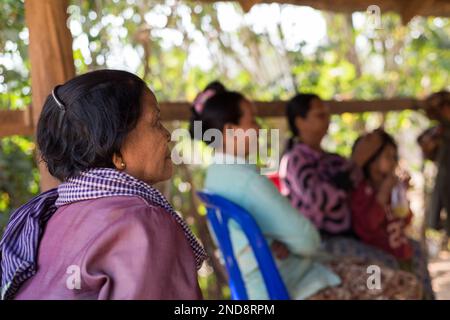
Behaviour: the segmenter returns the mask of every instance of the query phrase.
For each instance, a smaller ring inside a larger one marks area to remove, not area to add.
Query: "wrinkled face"
[[[396,168],[398,163],[398,156],[396,148],[389,144],[384,147],[382,151],[375,161],[371,163],[369,168],[370,172],[370,176],[375,183],[379,183],[388,176],[394,174]]]
[[[314,98],[311,102],[310,109],[306,117],[307,118],[297,117],[296,120],[296,125],[300,132],[300,135],[304,135],[317,137],[320,142],[327,133],[330,122],[330,111],[328,106],[320,99]]]
[[[123,170],[134,177],[147,183],[152,184],[169,179],[172,174],[172,164],[168,144],[170,140],[170,133],[161,123],[159,106],[154,95],[149,89],[145,89],[142,100],[142,113],[135,128],[127,135],[121,149],[121,157],[116,157],[113,159],[114,163],[119,170]],[[125,168],[121,168],[122,161],[126,164]]]
[[[245,99],[240,102],[240,107],[242,116],[241,117],[238,124],[226,124],[224,128],[225,142],[226,140],[225,147],[228,148],[232,145],[234,145],[234,154],[243,157],[247,156],[252,149],[255,153],[258,149],[251,148],[250,145],[251,145],[257,148],[257,143],[259,126],[257,122],[255,117],[256,113],[254,105],[248,100]],[[232,129],[235,134],[231,137],[226,136],[226,129]],[[229,141],[233,138],[233,142]],[[239,134],[243,132],[244,134]]]

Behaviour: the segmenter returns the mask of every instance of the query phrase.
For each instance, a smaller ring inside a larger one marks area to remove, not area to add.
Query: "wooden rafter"
[[[238,0],[244,12],[249,12],[252,7],[256,4],[260,3],[263,0]]]
[[[433,5],[435,1],[433,0],[411,0],[405,4],[401,12],[400,12],[403,24],[407,24],[414,16],[420,14],[420,12],[425,12],[430,9]]]
[[[409,110],[416,110],[420,108],[421,102],[415,99],[407,98],[396,98],[394,99],[384,99],[369,101],[356,100],[348,101],[327,101],[333,114],[370,112],[383,112]],[[164,121],[169,121],[178,120],[182,121],[189,120],[191,115],[190,104],[186,102],[160,102],[161,116]],[[273,117],[285,117],[285,101],[280,101],[266,102],[254,101],[258,117],[268,118]]]
[[[411,110],[417,110],[420,106],[420,101],[414,99],[404,98],[398,98],[386,100],[360,101],[355,100],[349,101],[329,101],[327,102],[330,107],[333,114],[371,112],[381,112]],[[31,134],[33,131],[29,118],[29,114],[27,110],[19,110],[15,111],[0,111],[0,138],[6,136],[16,134]],[[191,114],[190,107],[190,103],[186,102],[160,102],[161,116],[164,121],[186,121],[190,119]],[[285,101],[262,102],[254,101],[258,116],[263,118],[278,117],[285,117]]]
[[[220,0],[223,1],[236,1],[240,3],[245,12],[249,11],[254,4],[259,3],[272,3],[289,4],[305,6],[309,6],[315,9],[335,12],[348,13],[352,13],[356,11],[366,11],[370,5],[376,5],[380,8],[381,13],[390,12],[395,12],[405,16],[404,21],[409,21],[414,15],[429,16],[437,16],[450,17],[450,1],[446,0],[432,0],[434,1],[421,0],[417,1],[413,0]],[[202,2],[212,3],[216,0],[199,0]],[[406,12],[404,8],[408,8]]]

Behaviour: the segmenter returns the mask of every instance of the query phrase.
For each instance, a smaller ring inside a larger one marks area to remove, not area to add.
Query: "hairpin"
[[[57,85],[52,91],[52,96],[55,101],[57,104],[59,109],[63,110],[61,111],[66,111],[66,107],[62,102],[57,96],[56,91],[60,86],[61,85]]]

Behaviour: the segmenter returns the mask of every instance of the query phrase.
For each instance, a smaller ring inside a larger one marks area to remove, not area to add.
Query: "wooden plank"
[[[67,15],[68,0],[25,0],[25,16],[26,22],[29,32],[29,52],[31,68],[32,95],[33,107],[31,110],[33,122],[33,126],[35,127],[39,118],[42,107],[48,95],[55,85],[63,83],[75,76],[75,72],[72,47],[72,37],[67,25],[68,13]],[[57,185],[58,181],[51,176],[42,162],[38,160],[41,177],[41,190],[44,191]]]
[[[330,106],[332,114],[371,112],[383,112],[409,110],[419,110],[422,101],[410,98],[396,98],[394,99],[384,99],[368,101],[357,100],[345,101],[325,101]],[[32,127],[29,120],[29,114],[28,110],[0,110],[0,138],[6,136],[14,134],[27,135],[32,133]],[[161,114],[163,121],[186,121],[190,119],[191,115],[191,104],[187,102],[160,102]],[[258,116],[263,118],[268,117],[285,117],[285,101],[278,101],[268,102],[254,101]]]
[[[426,12],[429,8],[433,7],[434,1],[435,0],[412,0],[408,2],[407,1],[404,6],[400,13],[401,14],[402,22],[403,24],[407,24],[415,15],[419,15],[422,12]]]
[[[403,13],[405,8],[408,7],[413,14],[423,16],[435,16],[450,17],[450,0],[434,0],[432,5],[423,5],[422,2],[426,2],[429,0],[420,0],[412,4],[412,0],[256,0],[237,0],[246,12],[251,8],[255,1],[258,3],[272,3],[289,4],[303,6],[308,6],[318,10],[322,10],[340,13],[352,13],[356,11],[363,12],[371,5],[376,5],[380,7],[382,14],[389,12],[395,12],[399,14]],[[201,0],[201,2],[212,3],[216,2],[216,0]],[[410,13],[404,16],[409,20]],[[221,0],[224,1],[236,1],[234,0]]]
[[[384,99],[368,101],[357,100],[347,101],[327,101],[327,103],[330,107],[333,114],[369,112],[381,112],[409,110],[416,110],[419,108],[420,102],[414,99],[408,98],[396,98],[394,99]],[[184,121],[189,120],[191,115],[190,104],[186,102],[160,102],[161,116],[164,121],[180,120]],[[285,101],[278,101],[268,102],[254,101],[257,111],[257,115],[260,117],[285,117]]]

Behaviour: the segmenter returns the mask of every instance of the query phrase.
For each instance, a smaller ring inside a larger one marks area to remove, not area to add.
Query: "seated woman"
[[[185,223],[160,192],[152,187],[154,183],[171,178],[172,168],[168,145],[171,136],[161,123],[159,107],[155,97],[143,80],[128,72],[111,70],[102,70],[81,75],[54,89],[45,102],[37,130],[37,140],[41,155],[51,174],[62,181],[59,187],[45,192],[13,212],[0,243],[0,259],[1,299],[202,299],[197,279],[197,272],[206,254]]]
[[[249,161],[249,150],[256,150],[249,145],[257,142],[255,133],[258,129],[253,105],[241,93],[225,91],[224,87],[215,83],[213,90],[210,85],[194,102],[191,132],[201,133],[193,138],[211,141],[205,137],[214,131],[219,134],[213,142],[215,149],[215,160],[207,169],[205,184],[206,189],[222,196],[241,206],[251,214],[258,224],[275,254],[275,260],[292,299],[313,299],[317,298],[342,299],[384,297],[387,291],[367,290],[367,271],[365,267],[352,266],[352,270],[345,261],[327,267],[319,261],[323,255],[320,251],[320,236],[316,228],[309,220],[298,213],[267,178],[259,173],[257,167]],[[229,225],[234,252],[238,261],[250,299],[267,299],[268,297],[258,265],[246,238],[239,226],[231,220]],[[408,283],[409,289],[398,288],[415,298],[417,286],[415,279],[404,274],[395,274],[395,280],[404,277],[404,283]],[[400,293],[389,284],[394,278],[386,277],[383,289],[392,288],[390,297]],[[340,276],[345,277],[346,281],[341,281]],[[337,270],[338,276],[332,269]],[[346,276],[352,274],[351,278]]]
[[[426,297],[432,297],[433,293],[427,268],[427,258],[421,249],[419,243],[408,238],[404,232],[411,220],[412,214],[406,196],[407,182],[401,180],[395,172],[398,161],[398,154],[397,145],[393,138],[382,129],[378,129],[373,132],[359,138],[355,143],[353,155],[368,149],[359,147],[366,143],[375,147],[371,153],[367,154],[367,159],[362,165],[364,178],[353,192],[351,198],[352,220],[353,228],[359,239],[392,255],[397,259],[403,269],[413,272],[422,280]]]
[[[321,143],[328,130],[330,122],[330,115],[329,108],[323,103],[319,97],[313,94],[298,94],[287,103],[286,112],[290,129],[293,135],[288,143],[287,149],[280,165],[280,176],[283,182],[282,192],[288,197],[292,205],[298,209],[303,215],[310,219],[323,234],[348,234],[351,228],[350,213],[347,203],[348,199],[348,192],[355,185],[356,175],[359,171],[355,170],[351,162],[335,154],[325,152],[321,147]]]
[[[367,154],[371,152],[372,145],[360,145],[365,149],[355,155],[352,162],[340,156],[324,151],[321,146],[322,140],[327,133],[330,122],[330,110],[316,94],[298,94],[286,104],[286,113],[289,126],[292,135],[280,164],[281,191],[290,201],[292,206],[296,208],[300,214],[307,217],[320,231],[324,240],[324,246],[325,250],[336,256],[355,257],[382,262],[386,266],[394,268],[398,267],[397,261],[391,256],[373,247],[368,246],[355,239],[352,229],[349,197],[351,192],[362,178],[360,167],[366,160]]]

